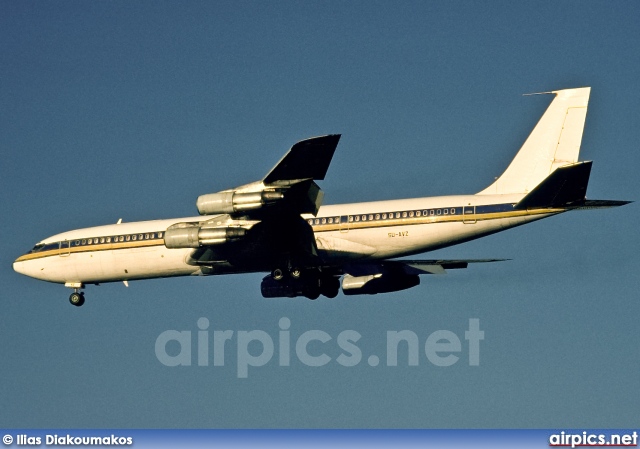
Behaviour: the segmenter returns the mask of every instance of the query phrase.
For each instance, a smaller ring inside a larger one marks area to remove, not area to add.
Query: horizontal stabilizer
[[[519,202],[514,208],[517,210],[537,208],[549,208],[566,206],[584,201],[590,174],[592,162],[588,161],[560,167],[555,170]]]
[[[294,144],[286,154],[266,176],[263,181],[265,185],[271,184],[281,181],[286,181],[306,179],[323,180],[325,176],[341,135],[329,135],[307,139]]]
[[[577,206],[570,209],[575,210],[580,210],[601,209],[621,206],[632,203],[634,201],[609,200],[585,200]]]

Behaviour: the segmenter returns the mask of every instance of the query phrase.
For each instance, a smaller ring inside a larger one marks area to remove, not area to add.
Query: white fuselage
[[[319,254],[323,263],[329,266],[351,260],[372,260],[406,256],[454,245],[559,213],[566,209],[514,210],[512,206],[524,196],[518,195],[481,195],[451,196],[323,206],[316,217],[302,215],[313,227]],[[168,227],[179,222],[200,222],[214,218],[210,216],[181,218],[116,224],[80,229],[58,234],[43,240],[30,252],[18,258],[14,263],[14,269],[19,273],[50,282],[72,284],[85,284],[165,277],[252,271],[241,268],[216,272],[215,265],[203,271],[202,267],[188,263],[194,248],[170,249],[165,246],[163,236]]]

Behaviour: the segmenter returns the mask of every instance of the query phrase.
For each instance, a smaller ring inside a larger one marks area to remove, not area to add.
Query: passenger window
[[[406,218],[407,216],[407,212],[403,212],[402,215],[403,218]]]
[[[382,219],[386,219],[387,218],[387,214],[385,213],[382,214]]]
[[[421,212],[420,211],[416,211],[416,217],[420,217],[421,216]]]
[[[444,209],[444,215],[448,215],[449,210],[448,209]]]
[[[451,212],[450,212],[452,215],[455,214],[455,208],[451,208]]]
[[[443,210],[439,209],[437,211],[437,215],[441,215],[442,211]]]
[[[158,234],[158,238],[162,238],[163,234],[164,233],[160,232]]]
[[[412,211],[409,212],[409,217],[412,218],[414,216],[414,212]]]
[[[366,215],[362,215],[362,221],[366,221],[367,220],[367,216]]]
[[[355,220],[357,223],[360,219],[360,216],[358,215],[356,217],[355,215]]]
[[[106,243],[110,243],[111,241],[111,237],[107,237],[106,239]]]
[[[100,239],[100,243],[104,243],[105,242],[105,238],[103,237],[101,238]]]
[[[375,219],[378,220],[380,219],[380,214],[376,214]]]
[[[333,218],[329,218],[328,221],[329,224],[333,224]]]
[[[349,222],[353,222],[353,216],[349,216],[348,219]]]
[[[131,236],[129,235],[128,234],[125,238],[126,241],[130,241],[131,240]]]
[[[430,216],[434,216],[434,210],[430,210],[429,213]]]

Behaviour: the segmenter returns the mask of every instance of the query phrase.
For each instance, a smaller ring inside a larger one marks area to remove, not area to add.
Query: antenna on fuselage
[[[553,94],[556,92],[537,92],[533,93],[527,93],[521,95],[523,96],[531,96],[540,95]]]

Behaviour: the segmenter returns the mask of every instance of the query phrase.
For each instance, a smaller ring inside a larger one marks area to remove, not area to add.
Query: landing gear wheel
[[[310,279],[305,287],[304,291],[304,295],[309,299],[314,300],[320,296],[321,292],[321,287],[319,279]]]
[[[84,295],[81,293],[75,292],[70,295],[69,300],[71,304],[77,307],[79,307],[83,305],[85,301]]]
[[[272,275],[273,279],[279,281],[283,279],[284,277],[284,273],[282,269],[277,268],[273,270]]]
[[[325,292],[325,296],[332,299],[338,296],[339,290],[332,290],[328,292]]]
[[[311,288],[307,290],[304,295],[309,299],[311,300],[315,300],[320,296],[320,292],[318,288]]]
[[[290,272],[291,277],[295,279],[299,279],[301,277],[302,273],[302,271],[298,268],[292,268]]]
[[[337,277],[331,277],[330,278],[326,278],[322,280],[322,294],[329,298],[334,298],[338,295],[340,287],[340,283]]]

